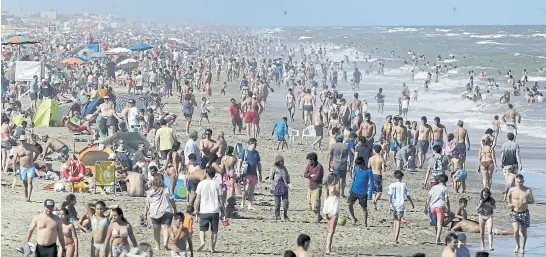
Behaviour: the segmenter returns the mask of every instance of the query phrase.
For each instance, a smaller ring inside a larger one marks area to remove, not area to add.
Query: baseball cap
[[[343,138],[345,138],[341,135],[337,135],[335,138],[336,141],[341,141],[339,142],[343,141]]]
[[[44,202],[44,206],[47,207],[53,207],[55,206],[55,202],[54,201],[50,199],[46,199]]]

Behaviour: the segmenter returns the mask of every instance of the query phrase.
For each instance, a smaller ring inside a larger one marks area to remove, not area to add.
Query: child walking
[[[412,205],[412,209],[414,208],[414,204],[409,194],[406,184],[401,182],[404,175],[402,171],[396,170],[394,173],[395,179],[398,181],[389,185],[389,189],[388,193],[389,197],[388,204],[389,208],[394,220],[394,225],[395,243],[398,244],[399,242],[400,224],[402,219],[404,215],[405,204],[404,203],[406,197]]]
[[[201,125],[201,122],[204,117],[207,121],[209,125],[211,125],[210,121],[208,117],[208,113],[210,113],[210,111],[207,106],[208,102],[206,97],[202,97],[201,112],[201,116],[199,121],[199,125]]]

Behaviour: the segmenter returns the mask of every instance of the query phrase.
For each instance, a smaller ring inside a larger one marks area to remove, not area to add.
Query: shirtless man
[[[129,171],[126,176],[124,180],[127,184],[127,192],[129,196],[134,197],[142,197],[145,195],[144,182],[144,175],[141,173]]]
[[[19,139],[20,145],[14,148],[13,170],[17,172],[20,176],[21,180],[23,181],[25,197],[27,202],[32,202],[30,200],[33,187],[33,178],[36,177],[36,170],[35,163],[40,153],[38,148],[34,145],[27,143],[27,139],[25,135],[21,135]],[[16,165],[19,164],[19,167]]]
[[[507,194],[508,202],[508,208],[510,211],[510,216],[514,232],[514,236],[516,243],[515,253],[518,253],[521,248],[521,253],[525,253],[525,248],[527,237],[527,230],[530,225],[530,216],[528,206],[528,204],[534,204],[534,198],[531,189],[523,185],[524,181],[523,175],[517,174],[515,181],[515,186],[510,189]],[[520,241],[520,235],[521,237],[521,244]]]
[[[317,143],[320,150],[321,148],[321,142],[323,138],[324,134],[324,124],[323,117],[321,114],[323,106],[320,106],[315,116],[314,117],[314,126],[317,139],[311,145],[315,151],[315,146]]]
[[[243,120],[247,125],[247,136],[250,138],[254,137],[258,137],[257,126],[256,127],[260,114],[262,113],[263,109],[262,105],[254,98],[252,92],[248,92],[248,98],[244,100],[241,106],[241,109],[244,113]],[[252,131],[252,136],[251,134]]]
[[[295,107],[295,101],[296,101],[292,88],[288,89],[288,93],[285,98],[286,98],[286,108],[287,108],[289,112],[289,116],[291,121],[294,121]]]
[[[417,128],[414,138],[415,142],[413,142],[417,149],[418,155],[419,168],[422,169],[430,144],[432,140],[432,127],[427,123],[427,119],[425,115],[421,119],[421,124]]]
[[[211,138],[212,134],[212,130],[210,129],[206,129],[205,132],[205,138],[202,139],[199,144],[199,148],[201,153],[201,168],[205,168],[210,158],[211,153],[213,153],[213,148],[215,147],[216,141]]]
[[[459,232],[472,233],[480,233],[480,226],[478,222],[477,221],[469,220],[463,220],[459,221],[453,221],[453,226],[448,230],[451,231]],[[514,231],[510,229],[506,230],[501,230],[494,228],[493,229],[493,234],[498,235],[513,235]]]
[[[103,97],[104,103],[100,104],[93,116],[97,115],[100,111],[101,117],[98,127],[100,128],[102,135],[111,136],[115,133],[115,128],[117,124],[114,123],[114,118],[121,120],[115,111],[113,103],[108,95]]]
[[[434,124],[430,127],[432,127],[433,141],[432,146],[437,145],[438,145],[443,148],[444,142],[444,138],[448,139],[447,138],[447,131],[445,127],[445,126],[440,123],[440,118],[435,116],[434,120]]]
[[[374,152],[374,156],[370,157],[368,166],[372,169],[373,175],[374,186],[373,190],[374,194],[372,202],[376,211],[377,209],[377,202],[380,198],[382,194],[382,180],[383,182],[382,174],[386,168],[386,164],[381,154],[381,146],[376,144],[373,148]]]
[[[464,127],[463,129],[464,123],[462,120],[458,120],[457,126],[453,131],[454,139],[456,144],[455,149],[458,152],[462,159],[463,164],[462,165],[462,170],[465,170],[466,152],[471,150],[470,149],[470,143],[468,133],[467,131]]]
[[[44,211],[33,217],[30,225],[24,240],[24,248],[28,247],[28,244],[35,230],[37,230],[36,245],[36,256],[45,256],[54,257],[58,256],[58,249],[56,242],[59,241],[62,249],[62,256],[64,256],[66,252],[65,243],[63,234],[62,223],[59,217],[53,214],[55,205],[54,200],[48,199],[44,201]]]
[[[458,243],[457,235],[454,233],[450,233],[446,236],[445,241],[446,247],[445,247],[441,256],[442,257],[455,257],[457,256],[456,252]]]
[[[378,109],[377,113],[379,113],[383,114],[384,103],[385,99],[385,95],[383,93],[383,89],[381,88],[379,88],[379,91],[375,97],[376,100],[378,105]]]
[[[376,125],[371,120],[371,116],[368,112],[365,115],[365,121],[361,123],[360,127],[357,131],[357,135],[358,137],[363,136],[366,138],[367,145],[367,149],[369,150],[368,156],[371,156],[371,154],[375,140],[374,138],[376,134]]]
[[[408,143],[407,128],[403,125],[403,121],[402,119],[398,119],[395,117],[394,125],[392,129],[392,141],[394,142],[395,146],[393,158],[396,160],[396,155],[399,150],[403,147],[404,147],[409,144]]]
[[[211,152],[213,152],[217,154],[218,158],[222,158],[226,152],[228,146],[225,140],[223,131],[219,131],[217,135],[217,140],[215,145],[211,150]]]
[[[311,90],[307,89],[304,94],[301,101],[302,101],[303,110],[304,118],[304,125],[307,126],[307,125],[308,120],[310,125],[312,122],[313,111],[316,107],[315,106],[315,97],[311,94]]]
[[[258,85],[258,94],[257,96],[259,101],[265,109],[265,107],[269,91],[269,86],[267,82],[263,82]]]
[[[506,124],[507,128],[507,132],[511,132],[515,135],[517,135],[517,131],[516,121],[518,122],[517,123],[521,123],[521,116],[517,111],[513,109],[513,105],[512,104],[508,104],[508,110],[505,111],[503,116],[502,119]]]
[[[309,247],[310,247],[311,239],[308,235],[304,234],[300,234],[297,239],[297,245],[296,250],[295,248],[293,252],[296,254],[297,257],[312,257],[313,255],[312,253],[308,251]]]
[[[355,118],[357,111],[360,113],[362,113],[362,104],[361,100],[358,99],[359,95],[358,93],[354,93],[354,98],[355,98],[352,102],[350,107],[351,109],[351,120]]]
[[[44,150],[42,156],[42,160],[46,160],[45,159],[48,155],[48,150],[50,149],[59,154],[58,159],[65,157],[67,157],[69,153],[69,149],[67,145],[56,138],[50,137],[47,134],[42,137],[43,142],[45,143]]]

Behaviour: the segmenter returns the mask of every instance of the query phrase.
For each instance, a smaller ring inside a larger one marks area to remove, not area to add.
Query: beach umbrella
[[[183,51],[185,51],[191,53],[199,50],[199,48],[195,47],[185,47],[180,49]]]
[[[80,56],[75,56],[75,58],[82,60],[84,62],[88,62],[88,59]]]
[[[123,69],[129,69],[137,67],[139,64],[139,62],[137,60],[129,58],[130,59],[126,59],[121,62],[117,64],[117,67]]]
[[[94,53],[94,51],[92,49],[86,48],[84,49],[83,49],[78,52],[78,56],[83,56],[81,57],[89,58],[92,53]]]
[[[138,95],[126,93],[119,93],[117,94],[116,95],[115,103],[115,108],[116,112],[120,112],[126,107],[130,100],[135,100],[135,106],[139,109],[147,109],[149,105],[153,104],[155,100],[152,96],[148,95]]]
[[[105,51],[105,54],[108,55],[118,55],[118,54],[131,52],[132,51],[126,48],[114,48],[112,49],[111,49],[107,51]]]
[[[148,44],[136,44],[132,46],[129,49],[132,51],[143,51],[148,50],[153,48],[153,46]]]
[[[82,59],[71,57],[73,58],[69,58],[62,61],[63,64],[73,65],[78,64],[84,64],[87,63],[82,60]]]
[[[96,52],[92,53],[89,57],[90,58],[104,58],[107,56],[104,53],[100,52]]]
[[[38,42],[32,39],[26,37],[20,36],[16,36],[11,38],[10,38],[2,42],[3,45],[15,44],[19,45],[24,44],[33,44],[38,43]]]

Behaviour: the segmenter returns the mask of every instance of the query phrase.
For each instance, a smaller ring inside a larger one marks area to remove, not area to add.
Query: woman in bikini
[[[101,257],[108,256],[104,245],[106,243],[106,239],[109,225],[108,217],[105,216],[106,206],[103,201],[98,201],[95,205],[95,213],[91,220],[92,236],[91,253],[91,257]]]
[[[340,204],[339,197],[340,199],[339,180],[334,173],[330,173],[327,178],[324,184],[326,188],[326,198],[324,202],[323,213],[328,221],[327,224],[328,232],[326,242],[326,254],[331,252],[333,238],[337,224],[340,208]]]
[[[494,172],[496,165],[496,161],[494,147],[492,146],[493,142],[490,137],[486,137],[482,142],[482,145],[480,149],[478,158],[479,162],[480,171],[482,174],[483,184],[484,188],[490,188],[492,183],[493,172]]]
[[[486,225],[487,227],[488,236],[489,244],[489,250],[493,251],[493,218],[494,209],[496,208],[495,200],[491,197],[491,193],[488,188],[484,188],[481,192],[480,202],[477,208],[477,211],[479,215],[478,220],[480,228],[481,246],[485,252],[484,240],[485,230]]]
[[[77,234],[75,230],[75,226],[69,221],[69,213],[68,209],[64,208],[60,210],[60,217],[62,225],[62,232],[64,237],[64,241],[66,246],[66,252],[65,257],[71,257],[78,256],[78,239]],[[59,257],[60,257],[62,252],[60,249],[59,253]]]
[[[225,171],[224,176],[224,180],[226,184],[226,188],[227,192],[226,193],[227,207],[231,207],[235,206],[235,198],[231,198],[235,195],[235,165],[237,161],[237,157],[233,156],[234,147],[228,146],[226,153],[222,158],[221,162],[223,167]]]
[[[112,257],[123,257],[130,252],[131,248],[129,245],[128,239],[130,239],[133,247],[134,248],[138,247],[138,245],[135,237],[130,223],[128,223],[123,214],[123,212],[120,207],[112,209],[112,222],[109,226],[105,242],[105,248],[107,253],[109,246],[111,240],[112,248]]]

